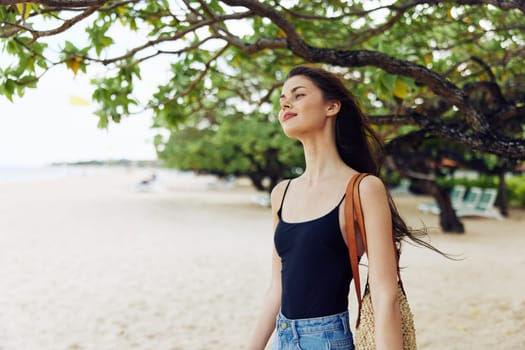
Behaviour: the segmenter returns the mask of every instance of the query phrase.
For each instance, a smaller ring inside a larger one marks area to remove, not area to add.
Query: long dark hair
[[[320,68],[305,66],[299,66],[292,69],[288,74],[286,79],[296,76],[304,76],[321,90],[325,101],[338,100],[341,104],[340,110],[336,118],[335,128],[336,142],[338,152],[345,164],[359,172],[372,174],[379,177],[382,164],[384,160],[384,148],[380,139],[372,128],[369,120],[363,112],[354,96],[346,87],[343,82],[337,75]],[[408,238],[414,242],[446,256],[448,256],[419,237],[428,235],[426,229],[413,229],[409,228],[399,214],[390,194],[387,189],[387,196],[390,208],[395,241],[399,254],[401,240]]]

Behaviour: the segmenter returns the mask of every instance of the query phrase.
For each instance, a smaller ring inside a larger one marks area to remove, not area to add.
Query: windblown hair
[[[341,102],[340,110],[336,118],[335,128],[336,142],[338,152],[343,161],[350,167],[361,173],[370,173],[380,178],[380,171],[385,155],[383,144],[372,128],[368,119],[362,111],[356,99],[338,76],[323,69],[313,67],[299,66],[292,69],[288,74],[286,79],[296,76],[303,76],[307,78],[321,90],[325,101],[336,100]],[[391,213],[395,241],[399,254],[401,240],[408,238],[415,243],[431,249],[441,254],[446,255],[422,239],[418,238],[427,234],[426,230],[416,230],[409,228],[400,216],[390,194],[387,189],[387,196]]]

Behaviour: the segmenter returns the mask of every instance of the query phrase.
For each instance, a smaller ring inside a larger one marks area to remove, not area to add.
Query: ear
[[[326,114],[328,117],[332,117],[337,115],[339,113],[341,106],[341,105],[340,101],[336,100],[332,100],[327,103],[326,112]]]

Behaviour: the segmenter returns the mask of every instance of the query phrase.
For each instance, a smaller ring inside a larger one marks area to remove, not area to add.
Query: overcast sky
[[[98,117],[92,115],[97,105],[79,106],[71,103],[71,96],[83,98],[89,101],[93,90],[86,75],[79,74],[76,78],[72,72],[61,68],[56,68],[47,73],[38,85],[37,89],[28,89],[23,98],[15,98],[13,104],[0,95],[0,166],[37,166],[55,162],[87,160],[97,159],[101,160],[125,158],[132,159],[156,159],[152,140],[155,132],[150,129],[151,118],[145,114],[125,119],[119,124],[111,124],[108,131],[97,128]]]

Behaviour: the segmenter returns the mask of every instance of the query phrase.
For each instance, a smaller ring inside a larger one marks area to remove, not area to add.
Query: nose
[[[281,102],[281,109],[288,109],[292,106],[291,105],[288,101],[289,100],[283,99]]]

